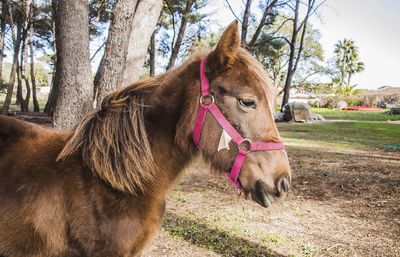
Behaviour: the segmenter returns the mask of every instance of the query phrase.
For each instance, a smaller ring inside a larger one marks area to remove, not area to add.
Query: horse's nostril
[[[280,178],[277,184],[277,189],[279,193],[286,192],[288,192],[290,187],[290,183],[288,179],[285,177],[281,177],[283,178]]]

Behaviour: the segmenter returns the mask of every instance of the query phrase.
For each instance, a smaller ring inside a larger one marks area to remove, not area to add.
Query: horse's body
[[[165,196],[183,169],[199,151],[192,142],[192,133],[199,104],[199,69],[200,57],[194,57],[180,67],[161,76],[137,83],[112,94],[103,101],[101,110],[88,115],[71,133],[45,128],[7,117],[0,117],[0,255],[7,257],[84,256],[93,257],[118,256],[137,257],[158,231],[165,208]],[[269,141],[279,139],[265,92],[265,83],[261,76],[262,71],[254,66],[250,55],[239,47],[237,24],[233,24],[226,31],[216,49],[208,55],[208,75],[211,82],[211,92],[216,96],[216,102],[234,125],[246,137]],[[251,153],[245,163],[238,178],[244,192],[252,194],[252,198],[263,206],[268,206],[272,195],[280,195],[289,188],[290,172],[285,151]],[[232,167],[237,149],[216,151],[222,130],[216,121],[207,115],[202,132],[201,151],[206,161],[210,163],[214,170],[225,172]],[[232,89],[221,77],[227,77],[235,81],[241,80],[248,87]],[[249,100],[242,101],[242,95],[248,95],[259,106],[250,106]],[[225,65],[238,66],[227,70]],[[225,85],[222,90],[219,85]],[[240,105],[236,102],[240,98]]]
[[[0,204],[0,253],[7,256],[135,256],[158,230],[164,210],[164,199],[154,194],[133,197],[132,195],[115,190],[95,175],[76,157],[60,162],[55,161],[64,146],[69,133],[48,129],[32,124],[0,116]]]

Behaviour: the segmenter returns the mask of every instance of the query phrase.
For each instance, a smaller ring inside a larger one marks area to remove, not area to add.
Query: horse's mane
[[[101,178],[107,182],[113,187],[121,191],[134,194],[143,193],[146,184],[154,182],[156,178],[156,166],[154,162],[146,130],[144,118],[144,107],[143,98],[161,84],[165,75],[156,77],[145,79],[123,88],[109,95],[103,100],[99,111],[89,114],[75,127],[71,136],[63,149],[59,155],[58,160],[64,159],[76,152],[80,153],[85,164]]]

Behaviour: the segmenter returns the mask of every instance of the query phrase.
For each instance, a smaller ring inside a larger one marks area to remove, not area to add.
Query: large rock
[[[314,120],[325,120],[322,116],[318,114],[314,114],[311,112],[311,108],[307,103],[299,102],[290,102],[292,103],[287,103],[283,108],[283,112],[281,113],[276,113],[275,116],[275,121],[283,121],[287,122],[291,121],[298,122],[311,122]]]

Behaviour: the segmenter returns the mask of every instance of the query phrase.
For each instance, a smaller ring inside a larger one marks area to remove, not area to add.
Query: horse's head
[[[213,100],[225,117],[242,138],[256,142],[268,143],[279,142],[280,137],[274,121],[273,112],[273,101],[274,97],[268,77],[261,64],[240,46],[240,41],[237,22],[233,22],[225,31],[216,47],[206,58],[204,73],[209,81],[209,91],[213,98],[205,96],[200,102],[208,104]],[[279,197],[285,192],[289,190],[291,179],[291,173],[287,155],[282,146],[278,149],[255,151],[251,151],[250,141],[231,140],[232,136],[224,132],[220,122],[209,110],[201,129],[200,146],[202,153],[206,160],[210,162],[213,169],[224,172],[231,171],[233,165],[237,163],[238,154],[240,149],[247,154],[237,178],[238,185],[247,194],[251,194],[253,200],[265,207],[269,206],[275,197]]]

